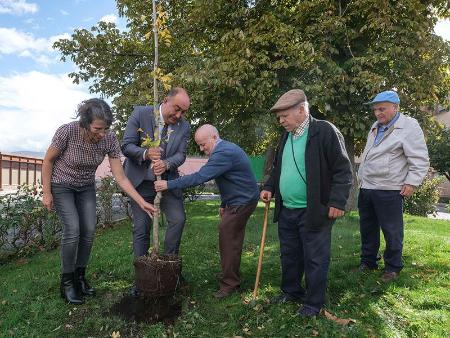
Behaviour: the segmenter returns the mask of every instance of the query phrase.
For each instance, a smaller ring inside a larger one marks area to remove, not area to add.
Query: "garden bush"
[[[42,192],[42,186],[38,184],[34,186],[21,185],[16,192],[9,194],[0,197],[0,262],[3,262],[13,257],[18,257],[27,255],[37,250],[49,250],[58,246],[62,227],[55,212],[50,212],[44,208],[41,202]]]
[[[97,224],[100,224],[104,227],[108,227],[112,225],[113,221],[112,215],[113,213],[113,199],[114,195],[121,192],[119,187],[115,180],[113,176],[107,176],[102,178],[97,188]]]
[[[438,202],[440,193],[438,187],[438,186],[442,179],[441,177],[433,178],[427,177],[423,182],[421,186],[417,189],[411,197],[405,198],[404,205],[404,211],[409,214],[413,215],[422,216],[426,216],[435,212],[436,211],[435,204]]]

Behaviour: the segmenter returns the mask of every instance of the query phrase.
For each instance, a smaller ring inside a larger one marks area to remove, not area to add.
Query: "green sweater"
[[[302,208],[307,208],[307,187],[305,183],[297,170],[297,166],[306,181],[305,158],[305,151],[308,134],[308,129],[306,129],[302,136],[295,139],[289,134],[283,151],[282,160],[282,164],[280,180],[280,191],[283,201],[284,206],[291,209]],[[291,143],[293,140],[293,148],[295,156],[295,163],[293,158]]]

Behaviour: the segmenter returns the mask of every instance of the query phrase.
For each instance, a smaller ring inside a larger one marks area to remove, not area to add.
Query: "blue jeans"
[[[358,200],[358,205],[360,220],[361,246],[361,263],[365,264],[372,268],[377,268],[377,257],[380,245],[380,227],[382,231],[387,245],[384,254],[385,270],[389,272],[399,272],[403,266],[402,259],[403,237],[403,197],[398,190],[388,190],[360,189]]]
[[[327,226],[317,230],[311,230],[306,227],[306,209],[290,209],[282,207],[279,218],[278,227],[280,246],[282,273],[282,277],[281,288],[284,293],[298,299],[305,299],[304,306],[318,313],[325,302],[328,269],[330,260],[331,238],[331,226]],[[300,285],[304,275],[305,277],[305,289]]]
[[[63,225],[63,230],[61,242],[61,251],[62,273],[69,273],[74,272],[75,268],[82,267],[86,267],[89,259],[95,232],[96,220],[96,199],[95,186],[91,185],[80,187],[52,183],[51,187],[52,191],[54,206],[59,217]]]

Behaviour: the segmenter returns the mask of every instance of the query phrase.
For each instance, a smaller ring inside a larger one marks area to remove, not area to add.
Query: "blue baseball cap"
[[[370,105],[382,102],[388,102],[396,104],[400,104],[400,100],[398,94],[394,91],[384,91],[379,93],[375,96],[373,100],[365,103],[366,105]]]

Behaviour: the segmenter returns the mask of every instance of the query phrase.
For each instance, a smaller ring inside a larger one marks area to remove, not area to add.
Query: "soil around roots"
[[[182,307],[181,297],[167,296],[154,298],[146,297],[134,297],[125,293],[122,299],[111,308],[111,312],[125,320],[131,322],[154,324],[160,322],[167,326],[169,325],[173,325],[176,319],[181,315]]]
[[[174,294],[181,284],[181,272],[182,266],[180,257],[176,255],[152,255],[139,257],[134,261],[135,271],[135,282],[140,294],[146,297],[160,297]]]
[[[134,261],[135,271],[135,283],[138,290],[138,296],[129,294],[125,294],[120,301],[112,306],[111,312],[119,316],[127,321],[138,322],[142,322],[150,324],[161,322],[166,325],[172,325],[181,314],[182,308],[182,296],[180,292],[184,293],[188,289],[181,286],[181,259],[176,255],[152,255],[139,257]]]

